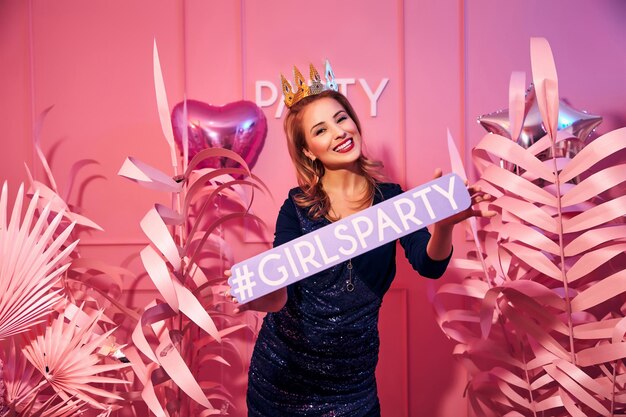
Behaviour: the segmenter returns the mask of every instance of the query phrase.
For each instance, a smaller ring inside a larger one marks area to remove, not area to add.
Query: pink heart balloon
[[[248,101],[239,101],[220,106],[214,106],[195,100],[187,100],[187,121],[183,118],[184,101],[179,103],[173,109],[171,118],[173,127],[174,138],[182,155],[183,149],[182,141],[184,129],[188,129],[189,161],[199,152],[207,148],[222,148],[234,151],[244,159],[250,168],[255,164],[262,149],[267,132],[267,121],[263,112],[255,103]],[[237,167],[237,163],[227,158],[211,158],[202,162],[198,167],[210,167],[214,168]]]

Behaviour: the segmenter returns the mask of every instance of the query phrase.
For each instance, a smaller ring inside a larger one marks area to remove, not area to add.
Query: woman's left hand
[[[432,234],[427,246],[427,253],[430,258],[434,260],[443,260],[450,256],[452,249],[452,233],[455,225],[471,217],[487,218],[495,216],[497,213],[491,210],[483,210],[478,208],[474,208],[475,205],[482,202],[490,201],[492,196],[481,191],[480,187],[475,186],[466,187],[471,197],[471,205],[465,210],[454,215],[437,222],[433,225]],[[441,169],[436,169],[434,177],[439,178],[442,174]]]
[[[467,180],[465,184],[466,186],[471,198],[471,205],[465,210],[436,223],[437,226],[442,227],[448,227],[452,228],[454,225],[472,217],[485,218],[489,218],[495,216],[497,212],[490,210],[486,210],[473,207],[482,202],[491,201],[493,197],[489,194],[482,191],[478,185],[467,186]],[[435,172],[434,178],[438,178],[442,176],[442,170],[438,168]]]

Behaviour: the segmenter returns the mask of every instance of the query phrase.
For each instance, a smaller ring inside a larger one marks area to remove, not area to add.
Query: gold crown
[[[289,108],[296,103],[305,97],[318,94],[326,90],[331,90],[338,91],[338,86],[335,80],[333,71],[328,60],[325,61],[325,72],[326,84],[321,83],[321,78],[318,72],[312,64],[310,64],[310,76],[311,86],[308,85],[298,68],[294,66],[294,78],[296,89],[295,92],[285,77],[281,73],[281,80],[285,104]]]

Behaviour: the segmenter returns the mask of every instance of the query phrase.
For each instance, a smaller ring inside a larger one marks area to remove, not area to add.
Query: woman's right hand
[[[236,297],[234,297],[228,289],[223,295],[230,301],[237,305],[233,311],[235,314],[249,310],[252,310],[264,312],[276,312],[283,308],[287,300],[287,292],[286,288],[280,288],[280,289],[251,301],[244,304],[240,304]],[[226,269],[224,273],[227,279],[232,275],[231,269]]]

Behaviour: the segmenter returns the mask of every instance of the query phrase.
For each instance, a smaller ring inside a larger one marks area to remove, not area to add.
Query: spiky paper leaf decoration
[[[12,338],[10,344],[8,343],[6,360],[3,371],[2,380],[4,385],[5,391],[2,398],[6,401],[6,411],[10,410],[17,413],[20,413],[27,408],[28,404],[34,401],[42,377],[32,365],[25,358],[16,347],[14,340]]]
[[[61,275],[68,268],[70,264],[60,265],[74,249],[78,241],[66,245],[75,223],[61,229],[60,225],[63,215],[60,211],[48,225],[49,203],[40,214],[36,211],[39,201],[39,193],[34,194],[22,218],[22,208],[24,197],[24,189],[23,184],[19,189],[11,215],[8,221],[8,187],[5,181],[0,198],[0,341],[28,330],[45,319],[62,298],[58,290],[53,290]],[[58,228],[63,230],[55,237]]]
[[[447,335],[458,342],[454,353],[470,371],[471,377],[467,390],[470,405],[476,416],[575,416],[596,415],[609,416],[626,413],[626,368],[623,361],[626,357],[626,296],[626,221],[626,196],[609,192],[626,181],[626,164],[606,167],[605,159],[626,147],[626,127],[610,132],[598,138],[572,158],[540,160],[537,155],[564,138],[554,124],[558,110],[558,91],[555,66],[546,40],[533,39],[531,43],[533,78],[543,119],[549,134],[525,150],[509,139],[493,134],[486,135],[473,151],[474,159],[481,172],[480,186],[497,197],[491,206],[501,213],[480,232],[482,245],[468,258],[451,263],[468,275],[462,283],[442,285],[434,299],[440,326]],[[522,175],[516,175],[501,167],[504,161],[521,168]]]
[[[104,373],[128,367],[129,365],[124,363],[102,364],[102,359],[97,353],[106,342],[107,337],[112,333],[114,329],[108,331],[101,334],[94,333],[101,314],[95,315],[87,325],[80,326],[77,324],[80,314],[75,314],[69,322],[63,312],[54,321],[40,331],[22,350],[23,354],[36,369],[43,375],[44,379],[65,402],[74,397],[91,405],[96,408],[105,410],[110,407],[94,397],[122,400],[120,396],[114,394],[108,389],[98,388],[93,384],[128,384],[125,380],[100,375]]]

